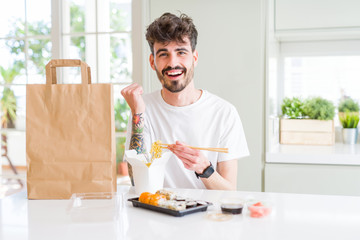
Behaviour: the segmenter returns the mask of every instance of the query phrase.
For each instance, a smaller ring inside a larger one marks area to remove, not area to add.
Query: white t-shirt
[[[202,147],[216,147],[229,148],[229,153],[221,153],[206,151],[202,152],[211,162],[216,170],[217,162],[238,159],[249,155],[248,148],[241,120],[234,106],[228,102],[215,95],[203,90],[200,99],[191,105],[180,107],[171,106],[164,101],[161,95],[161,91],[159,90],[143,96],[146,107],[144,116],[145,120],[144,135],[146,150],[150,152],[151,144],[158,140],[164,143],[174,144],[177,140],[188,145]],[[205,189],[205,185],[198,179],[193,171],[186,169],[180,159],[173,154],[166,165],[164,187],[173,188],[201,188]],[[129,120],[126,144],[128,150],[131,137],[131,119]]]

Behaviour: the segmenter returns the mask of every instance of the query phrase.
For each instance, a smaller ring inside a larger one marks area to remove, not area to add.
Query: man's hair
[[[188,36],[191,46],[193,52],[196,48],[198,34],[195,26],[192,19],[185,14],[181,14],[179,17],[173,14],[169,13],[164,13],[163,15],[155,20],[148,26],[146,34],[146,40],[148,41],[152,54],[154,54],[154,42],[164,43],[168,43],[174,41],[181,43],[185,43],[184,38]]]

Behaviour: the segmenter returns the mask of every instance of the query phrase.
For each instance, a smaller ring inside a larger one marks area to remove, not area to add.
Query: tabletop
[[[25,191],[10,196],[0,200],[0,239],[4,240],[29,239],[33,240],[52,239],[143,239],[275,239],[360,239],[360,197],[350,196],[339,196],[275,193],[230,191],[187,189],[169,189],[177,194],[184,197],[211,202],[214,203],[204,212],[198,212],[180,217],[176,217],[133,206],[127,199],[137,196],[133,188],[128,186],[119,186],[117,194],[121,195],[119,206],[109,219],[103,210],[91,217],[91,211],[86,214],[74,216],[72,210],[72,200],[28,200]],[[220,200],[226,198],[239,198],[247,200],[265,200],[271,202],[273,210],[270,215],[262,218],[252,218],[246,211],[239,215],[231,215],[231,218],[225,221],[216,221],[209,218],[210,214],[220,212]],[[97,204],[102,204],[104,200],[99,200]]]

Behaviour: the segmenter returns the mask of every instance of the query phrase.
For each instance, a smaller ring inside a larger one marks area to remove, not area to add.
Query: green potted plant
[[[333,120],[333,119],[335,115],[335,108],[334,104],[330,101],[326,99],[319,97],[314,97],[307,99],[304,103],[303,108],[304,114],[310,118],[310,119],[325,120]]]
[[[283,115],[283,117],[289,118],[292,119],[300,119],[305,117],[305,115],[302,108],[303,108],[303,102],[300,98],[296,97],[292,97],[294,98],[284,98],[281,107]]]
[[[283,117],[280,123],[280,144],[293,144],[316,145],[331,145],[335,143],[335,131],[333,118],[335,114],[335,107],[333,103],[321,97],[312,97],[303,101],[298,98],[285,98],[282,105]]]
[[[116,141],[116,155],[117,169],[117,173],[124,176],[128,175],[128,172],[127,163],[123,161],[123,159],[125,148],[125,141],[126,139],[125,134],[129,117],[130,109],[125,100],[123,99],[117,99],[114,105],[115,117],[115,125],[116,131],[118,134]]]
[[[338,112],[340,122],[342,126],[342,131],[343,143],[348,144],[354,144],[357,142],[358,132],[357,126],[359,121],[359,103],[353,99],[349,97],[345,98],[343,98],[340,102],[338,108],[339,114]]]
[[[358,112],[344,112],[344,114],[340,115],[339,114],[339,119],[343,128],[342,131],[343,143],[348,144],[356,144],[358,135],[358,131],[357,127],[359,122],[359,116]]]
[[[339,113],[352,112],[359,112],[359,103],[354,100],[355,99],[349,98],[345,98],[340,101],[338,108]]]
[[[117,173],[123,176],[127,176],[128,174],[128,170],[127,163],[123,161],[123,158],[125,150],[125,144],[126,138],[124,137],[118,137],[116,140],[116,155],[117,169]]]
[[[2,78],[2,83],[5,84],[2,94],[1,101],[1,114],[2,112],[1,120],[1,124],[2,128],[15,128],[16,112],[17,107],[16,98],[14,92],[14,91],[7,85],[12,83],[16,76],[18,76],[20,73],[18,66],[15,64],[11,67],[7,68],[7,69],[2,66],[0,66],[0,74]]]

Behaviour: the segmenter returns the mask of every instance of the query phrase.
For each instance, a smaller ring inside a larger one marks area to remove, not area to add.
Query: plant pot
[[[343,128],[342,131],[343,143],[346,144],[356,144],[357,142],[358,133],[358,129],[356,128]]]
[[[280,144],[317,145],[333,145],[335,142],[335,135],[334,120],[324,120],[302,119],[281,119],[280,124]]]
[[[123,176],[128,176],[128,169],[127,162],[119,162],[118,165],[118,174],[122,175]]]

